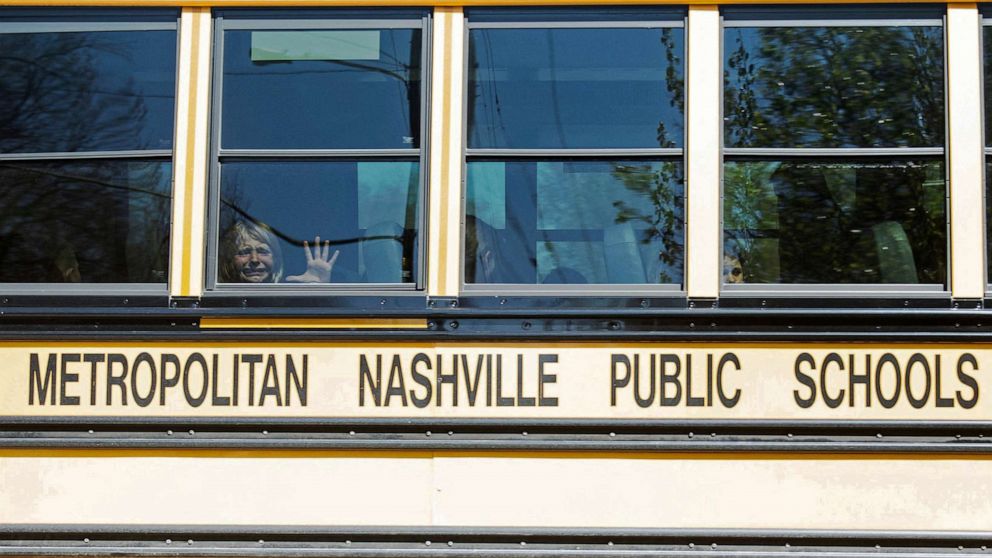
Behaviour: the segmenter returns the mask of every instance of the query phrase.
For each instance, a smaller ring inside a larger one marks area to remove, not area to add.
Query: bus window
[[[229,10],[219,13],[218,76],[215,160],[213,284],[250,288],[252,284],[315,285],[340,284],[392,284],[412,286],[418,282],[422,195],[421,179],[423,11],[281,11]]]
[[[770,284],[887,284],[942,289],[947,279],[946,186],[944,156],[944,44],[941,9],[923,6],[895,12],[889,7],[870,7],[854,10],[841,7],[796,8],[728,7],[724,10],[725,142],[724,185],[724,255],[742,271],[738,277],[724,277],[731,289],[740,287],[733,283]]]
[[[985,123],[986,196],[986,242],[987,250],[992,250],[992,197],[992,29],[992,11],[985,5],[981,5],[983,30],[982,39],[983,43]],[[986,282],[992,284],[992,255],[986,254],[987,273]]]
[[[521,10],[474,9],[467,12],[469,30],[467,160],[465,219],[465,285],[470,289],[486,284],[527,285],[662,285],[670,289],[682,288],[684,233],[683,124],[683,9],[625,9],[610,11],[545,9]]]
[[[11,284],[71,283],[132,284],[165,284],[168,272],[171,172],[176,75],[177,10],[5,10],[0,27],[0,69],[0,163],[0,282]]]

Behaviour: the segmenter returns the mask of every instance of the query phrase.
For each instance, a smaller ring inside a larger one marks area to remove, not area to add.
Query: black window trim
[[[688,9],[684,6],[631,6],[626,19],[602,21],[596,19],[596,9],[583,7],[533,9],[521,8],[478,8],[466,10],[464,42],[463,85],[468,84],[469,36],[473,29],[680,29],[687,30]],[[656,297],[682,299],[686,297],[685,273],[686,268],[684,259],[682,281],[676,284],[612,284],[608,283],[564,285],[497,283],[467,283],[465,273],[465,223],[467,191],[463,188],[460,213],[459,248],[461,266],[459,270],[459,291],[462,297],[484,297],[492,295],[551,298],[558,297]],[[494,148],[470,148],[468,133],[468,105],[470,96],[466,87],[461,110],[463,143],[461,160],[463,183],[467,185],[467,169],[469,162],[494,159],[538,162],[545,159],[566,158],[597,160],[617,159],[644,160],[652,162],[677,162],[687,167],[687,154],[684,139],[687,133],[687,113],[682,111],[683,148],[578,148],[574,149]],[[683,181],[683,247],[687,225],[688,183]],[[688,52],[688,41],[683,40],[683,84]],[[533,13],[531,20],[515,21],[514,15]],[[485,14],[484,21],[473,22],[472,13]],[[632,17],[639,12],[651,17],[637,21]],[[500,14],[506,14],[501,22]]]
[[[172,8],[1,8],[0,34],[88,32],[155,31],[174,31],[176,39],[176,68],[173,111],[174,122],[179,98],[180,9]],[[0,290],[3,294],[48,297],[64,295],[102,297],[114,295],[168,295],[169,287],[167,271],[166,280],[159,283],[54,283],[46,282],[26,283],[22,282],[0,283]],[[115,161],[133,159],[167,162],[174,168],[175,139],[171,149],[123,150],[96,150],[72,152],[44,152],[0,153],[0,162],[65,162],[89,160],[102,160]],[[174,193],[170,190],[169,219],[174,205]]]
[[[253,297],[298,299],[334,296],[366,296],[379,294],[424,297],[426,288],[426,265],[428,234],[427,221],[429,194],[430,128],[431,40],[433,13],[428,9],[392,10],[388,9],[280,8],[239,9],[214,10],[214,42],[212,50],[212,79],[207,217],[205,234],[206,250],[203,298],[232,297]],[[250,285],[218,283],[217,278],[217,260],[220,231],[220,171],[223,160],[251,161],[278,158],[282,160],[312,160],[404,158],[417,161],[420,188],[417,221],[417,262],[412,283],[355,283]],[[225,30],[302,29],[334,30],[379,29],[420,29],[422,33],[421,58],[420,147],[408,149],[222,149],[221,142],[224,38]]]
[[[731,284],[721,281],[720,298],[754,298],[759,297],[792,298],[814,297],[819,298],[950,298],[951,268],[951,251],[949,198],[948,125],[947,113],[948,64],[946,4],[890,7],[882,5],[865,7],[827,6],[757,6],[737,5],[721,7],[721,65],[724,58],[725,30],[730,28],[793,27],[872,27],[939,26],[943,33],[944,87],[944,147],[866,148],[728,148],[723,128],[726,87],[720,88],[721,144],[720,225],[722,238],[724,230],[724,187],[723,172],[728,162],[761,159],[787,160],[798,157],[832,159],[851,157],[868,160],[875,156],[893,159],[926,160],[941,156],[944,168],[946,245],[946,275],[944,284],[840,283],[778,284]],[[942,17],[899,17],[898,11],[919,11],[941,9]],[[734,10],[771,15],[761,19],[734,17]],[[774,17],[776,13],[791,12],[798,14],[796,18]],[[837,17],[810,17],[816,13],[837,12]],[[724,258],[724,242],[720,243],[720,260]]]

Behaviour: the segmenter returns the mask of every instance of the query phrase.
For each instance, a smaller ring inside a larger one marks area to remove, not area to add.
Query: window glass
[[[602,29],[578,28],[525,29],[482,28],[470,30],[469,71],[468,142],[469,148],[680,148],[683,143],[683,31],[679,28]]]
[[[504,284],[526,291],[528,285],[664,285],[670,289],[682,285],[684,262],[684,37],[684,8],[624,7],[604,13],[598,9],[541,7],[526,9],[478,9],[469,11],[467,158],[464,253],[464,283],[469,286]]]
[[[61,162],[9,161],[0,162],[0,258],[0,283],[164,283],[167,277],[171,196],[171,163],[135,160],[78,160]]]
[[[428,10],[317,10],[232,10],[221,13],[222,45],[219,127],[221,138],[214,151],[217,190],[213,194],[214,211],[211,286],[246,288],[252,284],[311,285],[391,285],[409,289],[419,285],[420,229],[423,218],[422,157],[422,37]]]
[[[938,26],[905,26],[827,27],[799,26],[795,27],[729,27],[725,33],[725,134],[727,147],[803,148],[938,147],[944,145],[944,85],[943,30]]]
[[[162,289],[167,281],[171,215],[173,134],[176,88],[178,10],[64,8],[60,9],[6,9],[0,25],[0,216],[0,283],[34,285],[43,292],[58,292],[59,283],[114,284],[157,284]]]
[[[985,82],[984,89],[985,113],[985,143],[986,147],[992,147],[992,112],[992,37],[989,30],[988,19],[984,19],[986,23],[983,27],[983,44],[984,78]]]
[[[786,8],[733,6],[724,8],[724,104],[725,156],[723,190],[724,206],[724,284],[833,284],[945,285],[947,278],[947,224],[945,164],[944,41],[940,7],[924,6],[897,10],[881,6],[867,6],[864,11],[835,6]]]
[[[890,160],[829,161],[805,158],[799,159],[730,162],[725,165],[725,263],[731,268],[740,268],[741,273],[727,275],[728,282],[763,283],[943,283],[946,276],[946,224],[944,166],[942,161]]]
[[[227,30],[224,35],[223,103],[222,147],[228,149],[371,149],[417,148],[420,144],[421,68],[421,29],[321,29],[293,30],[275,29],[271,30]]]
[[[684,213],[683,170],[681,162],[625,160],[480,161],[468,163],[465,257],[467,283],[567,284],[660,284],[681,283],[683,264]]]
[[[238,161],[224,164],[221,175],[220,238],[217,270],[219,283],[410,283],[414,281],[418,250],[417,223],[419,196],[419,163],[404,161],[306,161]],[[248,251],[253,246],[269,253],[268,260]],[[324,263],[309,263],[320,258]]]
[[[156,150],[172,148],[176,65],[176,31],[128,31],[21,33],[6,33],[0,24],[0,100],[0,153]]]
[[[987,270],[986,282],[992,282],[992,255],[988,251],[992,246],[992,163],[990,159],[992,140],[992,38],[990,34],[988,9],[983,10],[983,43],[985,122],[986,193],[985,197],[986,207],[986,219],[985,223],[987,252],[986,256]]]

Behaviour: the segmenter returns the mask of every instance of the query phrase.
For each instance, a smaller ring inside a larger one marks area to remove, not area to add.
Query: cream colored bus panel
[[[723,345],[638,343],[616,344],[358,344],[309,343],[260,345],[208,344],[104,345],[40,344],[0,344],[0,416],[255,417],[370,418],[380,417],[441,418],[703,419],[862,420],[992,420],[992,402],[986,394],[992,389],[992,347],[981,345]]]
[[[294,452],[259,453],[51,452],[0,452],[0,486],[12,487],[0,492],[0,523],[50,524],[87,522],[108,524],[325,525],[435,526],[707,528],[957,530],[988,530],[992,525],[992,460],[964,457],[942,459],[882,456],[822,456],[659,454],[513,454]]]

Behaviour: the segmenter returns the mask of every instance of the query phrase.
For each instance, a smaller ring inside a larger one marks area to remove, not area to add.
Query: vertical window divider
[[[947,82],[948,156],[950,243],[950,290],[954,299],[978,299],[983,297],[987,280],[985,276],[984,179],[983,119],[978,117],[982,112],[982,69],[981,18],[976,3],[949,3],[947,10]]]
[[[687,198],[686,222],[686,267],[685,288],[689,298],[716,298],[719,294],[721,279],[722,212],[721,193],[722,171],[722,69],[720,12],[716,5],[692,5],[688,9],[686,72],[686,179],[685,190]]]
[[[183,7],[180,20],[174,164],[173,169],[173,194],[169,291],[171,297],[198,297],[202,294],[204,277],[207,186],[209,151],[209,121],[212,25],[210,7]]]
[[[427,265],[427,295],[440,297],[457,296],[460,282],[461,211],[463,192],[463,124],[465,53],[466,38],[463,9],[459,7],[436,7],[431,42],[431,68],[429,150]]]

